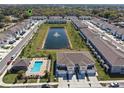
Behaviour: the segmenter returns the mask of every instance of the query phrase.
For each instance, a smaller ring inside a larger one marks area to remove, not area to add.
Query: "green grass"
[[[47,79],[40,79],[40,83],[43,82],[47,82]]]
[[[52,55],[51,64],[50,68],[51,66],[50,71],[51,71],[50,74],[50,78],[52,82],[56,81],[53,79],[55,78],[54,73],[54,67],[56,59],[56,53],[54,52],[53,51],[51,55]]]
[[[15,79],[17,76],[17,74],[13,74],[9,73],[10,74],[6,74],[3,78],[3,82],[9,84],[10,84],[14,83]],[[37,79],[28,79],[27,83],[36,83],[37,81]],[[23,80],[17,80],[17,83],[24,83],[25,82],[24,78]]]
[[[6,83],[14,83],[15,79],[17,75],[18,74],[6,74],[3,78],[3,82]]]
[[[105,73],[104,69],[99,65],[101,64],[97,62],[99,61],[96,61],[95,66],[97,68],[98,78],[97,76],[98,80],[110,80],[110,76],[109,75]]]
[[[73,25],[69,22],[69,24],[68,22],[66,27],[68,35],[72,44],[72,48],[76,50],[88,50],[88,49],[84,41],[80,35],[79,36],[79,31],[76,31]]]
[[[53,82],[57,82],[53,79],[55,78],[54,73],[54,66],[56,59],[56,51],[52,50],[51,51],[47,50],[42,50],[45,52],[51,55],[52,56],[51,60],[50,71],[50,81]],[[39,81],[42,82],[46,82],[47,80],[47,78],[43,78]]]
[[[28,79],[27,83],[37,83],[37,79]]]
[[[9,84],[10,84],[14,83],[15,79],[17,76],[17,74],[6,74],[3,78],[3,82]],[[17,80],[17,83],[23,83],[25,81],[23,80]]]

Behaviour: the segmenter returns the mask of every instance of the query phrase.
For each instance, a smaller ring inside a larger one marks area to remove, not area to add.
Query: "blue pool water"
[[[43,64],[43,62],[41,61],[35,61],[35,62],[32,69],[31,68],[31,72],[39,72],[41,68],[41,67]]]

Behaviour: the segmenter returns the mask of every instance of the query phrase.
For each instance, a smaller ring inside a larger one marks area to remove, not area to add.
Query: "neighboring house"
[[[88,73],[88,76],[95,76],[96,72],[94,68],[94,64],[93,59],[90,58],[92,58],[90,54],[88,53],[90,52],[63,52],[61,53],[57,53],[57,57],[56,68],[56,77],[62,77],[63,79],[70,80],[72,79],[73,75],[76,75],[77,79],[83,79],[85,78],[85,74],[90,71],[90,73]]]
[[[49,19],[45,22],[51,24],[65,24],[66,22],[66,20],[62,19]]]
[[[93,18],[90,16],[80,16],[79,19],[84,20],[91,20]]]
[[[25,59],[17,58],[14,62],[12,67],[11,70],[12,72],[16,72],[22,70],[26,71],[28,68],[28,67],[30,64],[31,59],[27,58]]]
[[[75,16],[65,16],[64,19],[68,20],[77,19],[79,18]]]
[[[63,17],[61,16],[49,16],[49,19],[63,19]]]
[[[96,26],[102,29],[102,30],[108,32],[106,33],[110,33],[118,39],[123,40],[124,40],[124,30],[123,29],[118,27],[113,24],[112,24],[107,21],[103,20],[105,18],[99,18],[101,19],[95,18],[93,18],[90,22]],[[75,24],[76,24],[76,23],[75,22]]]
[[[33,16],[31,17],[30,18],[30,19],[35,20],[43,20],[48,18],[45,16]]]

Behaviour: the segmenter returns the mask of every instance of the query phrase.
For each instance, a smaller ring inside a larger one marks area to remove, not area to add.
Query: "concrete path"
[[[91,86],[91,87],[96,88],[101,88],[102,87],[97,78],[98,77],[89,77],[90,82]]]

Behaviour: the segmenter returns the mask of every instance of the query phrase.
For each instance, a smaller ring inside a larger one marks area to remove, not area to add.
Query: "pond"
[[[63,49],[71,47],[69,46],[69,42],[65,31],[65,28],[61,27],[53,27],[49,28],[49,29],[45,44],[44,45],[44,49]]]

